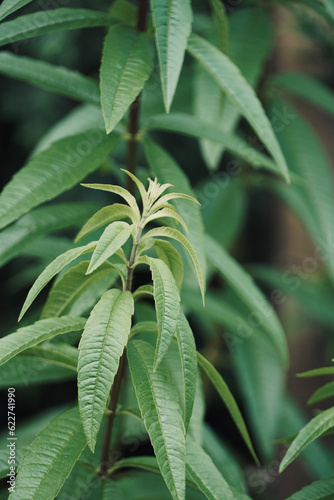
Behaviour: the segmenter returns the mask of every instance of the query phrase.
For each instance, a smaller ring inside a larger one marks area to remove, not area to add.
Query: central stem
[[[110,458],[110,449],[114,422],[121,386],[126,364],[126,356],[124,351],[120,359],[119,367],[114,379],[106,420],[106,425],[102,449],[99,476],[105,476],[108,470],[113,464]],[[127,161],[127,170],[134,174],[136,169],[137,143],[137,136],[139,125],[140,93],[132,104],[130,108],[129,124],[128,129],[129,135]],[[145,32],[147,25],[147,14],[148,4],[147,0],[138,0],[137,32]],[[131,291],[132,287],[133,267],[135,261],[140,234],[138,234],[132,249],[128,265],[126,285],[126,290]],[[128,177],[127,184],[127,188],[130,193],[134,195],[134,182]]]

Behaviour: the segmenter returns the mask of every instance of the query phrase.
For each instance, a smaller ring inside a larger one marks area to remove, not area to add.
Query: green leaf
[[[180,223],[187,234],[189,233],[188,229],[184,221],[180,215],[178,213],[174,206],[171,205],[170,207],[165,207],[150,215],[146,220],[145,225],[154,220],[164,218],[171,218]]]
[[[28,491],[30,498],[37,500],[53,500],[57,495],[67,477],[86,446],[86,442],[79,416],[78,407],[66,411],[52,420],[36,437],[23,457],[18,470],[15,492],[10,495],[11,500],[26,500]]]
[[[136,6],[131,3],[127,0],[115,0],[112,5],[109,11],[111,17],[125,24],[135,27],[137,19],[137,11]]]
[[[76,371],[78,359],[78,349],[74,347],[63,342],[58,342],[50,343],[52,342],[47,342],[40,345],[36,346],[25,351],[19,356],[27,357],[33,360],[33,364],[37,360],[43,361],[45,365],[46,364],[52,363],[52,364]]]
[[[229,50],[229,27],[227,14],[226,14],[224,5],[218,0],[209,0],[212,12],[213,18],[214,23],[217,34],[218,40],[218,47],[223,53],[228,54]]]
[[[158,258],[164,262],[168,266],[171,271],[178,289],[180,292],[181,288],[183,279],[183,263],[181,257],[179,253],[172,244],[167,241],[158,239],[154,239],[154,248],[157,254]]]
[[[197,443],[188,437],[186,445],[187,457],[187,470],[198,487],[205,495],[208,500],[236,500],[234,495],[228,484],[216,467],[211,459]]]
[[[133,326],[131,330],[131,337],[139,333],[144,332],[152,332],[157,333],[158,331],[158,326],[156,322],[152,321],[140,321]]]
[[[193,333],[187,320],[184,314],[180,311],[178,319],[176,333],[181,362],[183,376],[184,394],[184,417],[185,429],[187,430],[189,425],[193,410],[196,392],[197,380],[197,366],[196,347]]]
[[[276,161],[279,170],[285,180],[289,183],[289,174],[287,165],[273,131],[271,124],[266,115],[261,104],[252,88],[243,77],[239,70],[228,57],[211,44],[197,35],[193,34],[189,37],[188,45],[188,49],[192,56],[196,58],[233,102],[250,124],[256,132]]]
[[[120,359],[128,339],[131,327],[131,317],[134,311],[133,298],[130,292],[124,292],[115,289],[106,291],[92,311],[85,327],[79,346],[78,378],[79,405],[81,417],[89,448],[94,451],[97,436],[106,406],[108,397],[118,368]]]
[[[107,226],[99,240],[92,256],[87,272],[88,275],[94,271],[124,245],[130,236],[133,230],[133,226],[121,221],[116,221]]]
[[[281,472],[300,454],[302,450],[316,439],[326,432],[326,431],[334,426],[334,407],[326,410],[316,416],[299,432],[287,451],[280,465],[279,472]]]
[[[144,145],[145,149],[145,153],[151,169],[161,183],[165,183],[171,180],[176,190],[194,198],[195,194],[191,187],[187,177],[171,156],[162,148],[153,142],[146,140]],[[189,202],[185,199],[177,198],[170,201],[185,222],[189,232],[187,238],[192,246],[199,262],[200,267],[204,283],[206,275],[206,261],[204,247],[204,228],[199,205],[194,205],[189,210]]]
[[[140,33],[135,29],[129,26],[119,24],[111,28],[105,40],[102,58],[100,77],[101,97],[101,104],[107,133],[109,134],[123,117],[131,104],[143,88],[153,69],[153,49],[150,41],[145,33]]]
[[[334,366],[329,366],[331,367],[324,367],[311,370],[298,374],[296,375],[301,378],[305,377],[309,377],[325,375],[334,375]]]
[[[83,330],[86,322],[84,318],[65,316],[61,318],[43,319],[34,323],[33,325],[21,328],[15,332],[0,339],[0,364],[6,363],[10,359],[26,349],[61,334]]]
[[[209,140],[223,145],[225,149],[231,152],[256,168],[264,168],[277,174],[280,173],[275,163],[269,158],[252,147],[246,142],[234,134],[228,131],[218,129],[217,126],[192,115],[181,113],[172,113],[169,115],[155,115],[144,122],[144,130],[162,130],[176,132],[197,138]]]
[[[334,488],[334,476],[329,477],[314,482],[295,493],[286,500],[329,500],[333,494]]]
[[[136,200],[133,195],[130,194],[127,190],[120,186],[115,185],[103,184],[81,184],[85,187],[92,189],[100,190],[110,192],[122,197],[128,204],[131,208],[134,214],[136,223],[140,221],[140,214],[138,206]]]
[[[42,61],[38,61],[31,58],[20,56],[4,51],[0,53],[0,73],[32,84],[45,90],[81,101],[87,102],[95,105],[99,104],[99,94],[98,87],[94,81],[76,71],[71,70]]]
[[[114,472],[123,468],[136,468],[147,471],[156,473],[160,473],[159,467],[156,458],[152,456],[141,456],[137,457],[131,457],[122,459],[117,462],[109,469],[108,473],[111,474]]]
[[[243,439],[257,464],[259,463],[252,444],[249,434],[242,416],[235,400],[227,385],[221,376],[211,363],[207,360],[199,353],[197,353],[198,362],[216,389],[235,423]]]
[[[85,274],[88,267],[89,261],[83,261],[69,269],[53,286],[50,292],[46,303],[42,311],[41,318],[53,318],[66,315],[73,315],[72,310],[75,306],[77,302],[84,293],[108,275],[110,278],[110,284],[116,279],[116,275],[111,264],[106,263],[90,275]]]
[[[189,0],[151,0],[151,6],[153,25],[155,30],[156,44],[159,62],[162,89],[165,107],[167,113],[169,112],[177,85],[183,62],[187,41],[191,31],[192,15],[191,5]]]
[[[135,299],[140,298],[142,294],[143,295],[148,295],[153,296],[153,286],[151,285],[143,285],[139,287],[138,287],[133,294],[134,298]],[[161,260],[163,260],[162,258]]]
[[[153,291],[155,303],[158,327],[158,336],[156,346],[156,350],[154,362],[154,370],[156,370],[168,349],[176,330],[178,317],[180,308],[180,299],[177,287],[173,276],[167,265],[161,260],[146,256],[145,259],[151,269],[153,284]]]
[[[46,201],[54,198],[75,185],[100,166],[103,161],[117,145],[119,141],[118,136],[107,137],[100,129],[93,129],[71,137],[62,139],[50,145],[48,149],[38,154],[24,167],[16,174],[3,190],[0,196],[0,228],[4,227],[35,207]]]
[[[0,7],[0,20],[4,19],[6,17],[10,14],[14,12],[32,1],[33,0],[3,0],[3,1]]]
[[[68,250],[68,251],[58,256],[54,261],[50,263],[40,275],[35,282],[30,290],[24,303],[19,317],[19,322],[27,310],[40,292],[53,277],[57,274],[67,265],[78,257],[88,252],[92,252],[96,245],[96,242],[92,242],[87,245]]]
[[[314,404],[329,398],[332,398],[334,395],[334,382],[329,382],[320,388],[312,394],[307,403],[310,404]]]
[[[26,39],[60,31],[76,29],[88,27],[106,26],[110,24],[111,20],[109,16],[105,13],[92,10],[84,9],[57,8],[53,10],[45,10],[19,17],[11,21],[8,21],[0,24],[0,46]]]
[[[42,256],[37,256],[44,260],[48,259],[47,249],[46,247],[47,243],[44,239],[42,245],[39,239],[47,233],[79,225],[96,210],[97,206],[90,203],[76,203],[65,203],[51,204],[34,210],[24,216],[13,225],[0,232],[0,265],[2,266],[15,257],[22,254],[27,255],[32,244],[38,244],[40,249],[43,246]],[[55,241],[52,248],[57,248]]]
[[[288,351],[286,337],[273,309],[256,286],[251,278],[234,259],[233,260],[217,242],[207,235],[206,244],[207,256],[209,260],[214,267],[223,277],[253,315],[256,313],[257,322],[269,336],[277,348],[285,364],[288,364]]]
[[[174,500],[183,500],[185,496],[185,462],[186,458],[185,447],[185,430],[176,392],[169,373],[163,361],[155,372],[153,370],[154,348],[144,341],[131,341],[128,345],[127,351],[131,375],[142,417],[154,449],[157,460],[162,474]]]

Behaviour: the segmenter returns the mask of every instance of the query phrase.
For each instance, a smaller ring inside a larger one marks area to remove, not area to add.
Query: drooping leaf
[[[53,318],[63,316],[67,314],[72,315],[72,310],[79,298],[96,283],[107,276],[110,276],[110,285],[114,279],[115,281],[116,275],[111,264],[106,263],[93,273],[89,275],[85,274],[88,267],[89,261],[84,261],[71,268],[55,283],[50,292],[48,298],[42,311],[41,318]]]
[[[291,444],[284,457],[280,465],[279,472],[282,472],[292,461],[296,459],[303,449],[323,434],[330,428],[334,427],[334,407],[322,412],[316,416],[299,432],[297,436]]]
[[[185,447],[185,430],[176,392],[167,368],[162,361],[156,371],[153,371],[154,353],[154,348],[145,342],[135,340],[128,344],[127,351],[131,375],[142,417],[152,443],[161,472],[174,500],[183,500],[185,496],[185,462],[186,458]]]
[[[172,244],[167,241],[158,239],[154,239],[154,245],[153,245],[159,259],[160,259],[168,266],[171,271],[173,275],[174,279],[179,291],[181,290],[182,283],[183,279],[183,263],[180,255],[178,251],[174,248]]]
[[[186,445],[187,457],[187,470],[199,488],[205,495],[208,500],[235,500],[235,497],[227,482],[216,467],[211,459],[197,443],[188,437]]]
[[[3,0],[3,1],[0,7],[0,20],[4,19],[6,17],[10,14],[14,12],[32,1],[33,0]]]
[[[92,172],[98,168],[119,142],[118,136],[107,137],[102,130],[94,129],[71,137],[62,139],[50,145],[48,149],[38,154],[24,167],[16,174],[3,190],[0,196],[0,228],[4,227],[35,207],[48,200],[52,199],[74,186]]]
[[[320,388],[312,394],[308,401],[308,404],[314,404],[320,401],[322,401],[326,399],[331,398],[334,396],[334,382],[329,382]]]
[[[174,335],[176,330],[178,317],[180,308],[180,299],[177,287],[173,276],[169,268],[162,260],[150,257],[144,257],[150,267],[152,275],[153,285],[153,291],[157,316],[158,330],[158,335],[156,347],[156,351],[154,361],[154,371],[162,360]]]
[[[105,13],[92,10],[84,9],[56,8],[37,12],[18,17],[14,20],[5,22],[0,24],[0,46],[16,42],[23,39],[27,39],[59,31],[76,29],[88,27],[106,26],[110,24],[111,20],[109,16]]]
[[[57,274],[67,265],[78,257],[86,253],[93,251],[96,245],[96,242],[92,242],[86,245],[69,250],[63,254],[59,255],[54,261],[49,264],[37,279],[34,284],[30,290],[24,303],[19,317],[19,322],[27,310],[40,292],[53,277]]]
[[[131,327],[131,318],[134,311],[133,298],[130,292],[124,292],[115,289],[106,291],[91,313],[82,336],[79,347],[78,376],[79,408],[83,425],[87,439],[87,443],[91,450],[94,451],[97,436],[106,406],[108,397],[118,368],[120,359],[128,339]]]
[[[286,365],[288,361],[288,353],[286,337],[273,309],[256,286],[251,278],[228,254],[219,244],[214,241],[211,237],[207,236],[206,243],[207,256],[212,265],[221,273],[223,277],[253,315],[256,312],[257,321],[270,337],[277,348]]]
[[[152,71],[153,67],[153,49],[150,41],[145,33],[140,33],[134,28],[120,24],[111,28],[105,40],[103,52],[100,77],[101,97],[101,104],[107,133],[109,134],[121,119],[144,86]]]
[[[154,294],[152,285],[143,285],[139,287],[138,287],[133,294],[134,298],[135,299],[140,298],[142,294],[143,295],[146,295],[153,296]],[[161,260],[163,260],[162,258]]]
[[[21,328],[15,332],[0,339],[0,364],[6,363],[10,359],[24,350],[61,334],[83,330],[86,322],[85,318],[65,316],[61,318],[43,319],[34,323],[33,325]]]
[[[169,112],[177,85],[184,58],[187,41],[191,31],[192,15],[191,5],[189,0],[184,0],[181,2],[177,0],[151,0],[151,7],[153,24],[155,31],[156,44],[159,62],[162,88],[163,95],[166,112]]]
[[[188,49],[192,56],[196,58],[234,103],[241,113],[248,121],[270,152],[276,161],[278,169],[285,180],[289,183],[289,174],[287,165],[273,130],[271,124],[264,111],[261,104],[252,88],[244,78],[238,69],[228,57],[207,41],[197,35],[193,34],[189,37],[188,44]]]
[[[80,419],[78,408],[76,407],[66,411],[52,420],[36,437],[23,457],[19,467],[15,491],[9,496],[13,500],[24,500],[27,496],[28,491],[30,498],[37,500],[53,500],[57,495],[60,489],[82,452],[86,445],[86,441]]]
[[[99,93],[97,84],[92,80],[76,71],[71,70],[64,67],[54,65],[47,62],[37,60],[3,51],[0,54],[0,73],[29,83],[48,91],[68,97],[73,99],[90,103],[95,105],[99,105]]]
[[[290,496],[287,500],[329,500],[333,494],[334,488],[334,476],[329,477],[314,482],[303,488],[299,491]]]
[[[228,410],[238,429],[243,439],[256,462],[259,463],[252,444],[249,434],[242,416],[235,400],[226,383],[218,372],[209,361],[204,358],[201,354],[197,353],[198,361],[199,364],[206,374],[214,386]]]

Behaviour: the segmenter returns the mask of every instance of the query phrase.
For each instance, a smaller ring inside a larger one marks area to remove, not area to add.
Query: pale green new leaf
[[[74,186],[92,172],[98,168],[119,142],[118,136],[107,137],[103,131],[98,129],[93,129],[58,141],[50,145],[50,147],[37,155],[13,177],[3,190],[0,196],[0,228],[4,227],[35,207],[48,200],[52,199]]]
[[[60,31],[76,29],[88,27],[106,26],[110,24],[111,20],[109,16],[105,13],[92,10],[84,9],[57,8],[53,9],[45,10],[19,17],[11,21],[8,21],[0,24],[0,46],[26,39]]]
[[[69,269],[53,286],[49,294],[48,298],[42,311],[41,318],[53,318],[66,315],[72,315],[72,311],[80,297],[97,283],[107,276],[110,277],[110,284],[114,281],[117,276],[111,264],[107,263],[101,265],[99,269],[89,275],[85,274],[88,267],[89,261],[83,261]]]
[[[198,487],[205,495],[208,500],[234,500],[236,499],[230,487],[209,456],[195,441],[188,437],[186,445],[187,459],[186,469]]]
[[[163,240],[158,239],[154,239],[154,245],[153,245],[159,259],[161,259],[168,266],[172,273],[177,286],[180,292],[182,284],[183,279],[183,275],[184,271],[183,264],[181,257],[179,253],[170,242]]]
[[[266,115],[261,104],[252,88],[247,82],[238,69],[228,57],[207,41],[197,35],[193,34],[189,37],[188,45],[188,49],[192,56],[197,59],[200,63],[229,97],[247,120],[263,142],[276,161],[279,171],[287,182],[289,182],[289,174],[287,165],[269,120]]]
[[[15,332],[0,339],[0,364],[6,363],[10,359],[26,349],[59,335],[77,331],[83,330],[86,322],[85,318],[66,316],[60,318],[42,319],[29,326],[21,328]]]
[[[252,444],[249,434],[242,416],[235,400],[227,385],[221,376],[211,363],[207,360],[199,353],[197,353],[198,361],[199,364],[206,374],[216,389],[235,423],[243,439],[256,462],[259,463]]]
[[[23,457],[19,467],[16,485],[15,492],[10,495],[10,500],[26,500],[27,496],[27,492],[29,492],[29,498],[36,500],[53,500],[57,495],[63,484],[82,452],[86,445],[86,441],[80,419],[78,408],[76,407],[66,411],[55,418],[39,433],[31,444]]]
[[[176,330],[178,317],[180,308],[180,299],[177,287],[172,273],[166,264],[162,260],[150,257],[144,257],[150,267],[152,275],[153,285],[153,291],[155,303],[158,327],[158,336],[156,346],[156,350],[154,362],[154,371],[158,367],[168,349]]]
[[[310,404],[314,404],[329,398],[332,398],[334,395],[334,382],[329,382],[320,388],[312,394],[307,403]]]
[[[97,84],[91,79],[75,71],[59,66],[54,65],[47,62],[37,60],[3,51],[0,54],[0,73],[32,84],[45,90],[81,101],[87,102],[95,105],[99,105],[99,92]]]
[[[40,292],[53,277],[60,272],[63,268],[74,260],[78,257],[86,253],[93,251],[96,245],[96,242],[92,242],[87,245],[68,250],[68,251],[58,256],[54,261],[50,263],[40,275],[35,282],[30,290],[24,303],[22,309],[20,313],[19,320],[20,321],[27,310]]]
[[[154,348],[146,342],[140,341],[131,341],[128,345],[127,351],[131,375],[142,417],[152,443],[161,472],[174,500],[185,500],[185,463],[186,459],[185,446],[185,431],[180,407],[178,401],[178,397],[169,372],[163,361],[155,372],[153,370]]]
[[[333,495],[334,487],[334,476],[322,479],[313,482],[299,491],[290,496],[287,500],[330,500]]]
[[[279,472],[281,472],[300,454],[302,450],[316,439],[322,435],[328,430],[334,427],[334,406],[324,411],[313,418],[298,434],[291,444],[284,457],[280,465]]]
[[[272,307],[267,301],[252,279],[232,257],[211,237],[207,235],[206,242],[206,249],[208,259],[214,267],[223,277],[253,315],[256,311],[257,320],[263,329],[271,338],[278,350],[285,364],[288,364],[288,351],[286,338],[282,328]]]
[[[106,406],[108,397],[118,368],[120,359],[128,339],[131,327],[131,320],[134,310],[133,298],[130,292],[124,292],[114,289],[106,291],[91,313],[82,336],[79,347],[78,374],[78,392],[80,413],[89,448],[94,451],[97,436]]]
[[[165,107],[167,113],[169,112],[177,85],[183,62],[187,41],[191,31],[192,15],[190,0],[151,0],[151,7],[153,24],[155,31],[156,44],[159,62],[162,89]]]
[[[105,39],[100,74],[101,100],[101,105],[107,133],[109,134],[121,119],[144,86],[152,71],[153,67],[153,50],[151,42],[145,33],[140,33],[135,29],[129,26],[118,24],[110,29],[108,34]]]
[[[189,233],[188,229],[184,221],[180,215],[179,215],[174,206],[169,206],[171,207],[165,207],[159,210],[153,214],[149,216],[146,220],[145,225],[153,220],[164,218],[171,218],[180,223],[186,232],[187,233]]]
[[[0,7],[0,20],[4,19],[6,17],[10,14],[14,12],[32,1],[33,0],[3,0],[3,1]]]
[[[138,206],[136,200],[133,195],[130,194],[127,190],[120,186],[115,185],[103,184],[81,184],[85,187],[92,189],[100,190],[110,192],[122,197],[126,201],[133,211],[136,222],[139,222],[140,218],[140,214]]]
[[[181,362],[183,376],[184,394],[184,417],[185,429],[187,430],[189,425],[193,410],[196,392],[197,380],[197,366],[196,347],[193,333],[187,320],[183,312],[180,312],[178,319],[176,333]]]
[[[132,232],[133,226],[121,221],[116,221],[107,226],[98,242],[91,259],[87,272],[89,274],[96,270],[100,265],[113,255],[126,243]]]

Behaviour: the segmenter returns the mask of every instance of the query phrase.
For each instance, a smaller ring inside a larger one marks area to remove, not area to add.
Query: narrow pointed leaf
[[[204,494],[208,500],[237,500],[230,487],[209,456],[195,441],[188,437],[186,445],[187,457],[187,470],[198,487]]]
[[[204,358],[201,354],[197,353],[198,361],[199,364],[206,374],[214,386],[228,410],[238,429],[243,439],[256,462],[259,463],[252,444],[249,434],[242,416],[235,400],[226,383],[218,372],[209,361]]]
[[[78,378],[79,405],[82,422],[87,439],[87,443],[91,450],[94,451],[97,436],[110,392],[119,364],[120,359],[128,339],[131,327],[131,318],[134,310],[132,294],[128,291],[124,292],[114,289],[104,293],[98,304],[94,307],[86,324],[79,346]]]
[[[72,267],[55,283],[50,292],[41,315],[42,318],[53,318],[63,316],[67,314],[72,315],[71,311],[80,297],[98,282],[107,276],[110,276],[110,283],[116,279],[116,274],[111,264],[106,263],[90,275],[85,274],[88,267],[89,261],[84,261]]]
[[[98,168],[119,142],[118,136],[107,137],[102,130],[94,129],[58,141],[50,145],[50,147],[37,155],[13,177],[3,190],[0,196],[0,228],[4,227],[35,207],[48,200],[52,199],[74,186],[92,172]]]
[[[133,195],[132,195],[125,189],[121,187],[116,185],[102,184],[81,184],[85,187],[92,189],[100,190],[110,192],[122,197],[126,201],[133,211],[138,222],[140,218],[140,214],[138,206],[136,200]]]
[[[183,264],[181,257],[179,253],[170,242],[163,240],[158,239],[154,239],[154,248],[157,254],[158,258],[162,260],[168,266],[172,273],[179,291],[180,292],[183,280],[183,275],[184,271]]]
[[[110,17],[105,13],[92,10],[83,9],[58,8],[53,10],[45,10],[19,17],[11,21],[8,21],[0,24],[0,46],[16,42],[23,39],[27,39],[59,31],[77,29],[87,27],[108,26],[111,21]]]
[[[309,377],[325,375],[334,375],[334,366],[329,366],[331,367],[324,367],[311,370],[298,374],[296,375],[301,378],[305,377]]]
[[[132,226],[122,221],[117,221],[119,222],[114,222],[107,226],[98,242],[91,259],[87,272],[88,274],[93,272],[95,270],[125,244],[132,232],[133,228]]]
[[[334,476],[329,477],[321,479],[313,482],[309,485],[303,488],[299,491],[290,496],[287,500],[330,500],[333,494],[334,488]]]
[[[74,260],[78,257],[88,252],[92,252],[96,245],[96,241],[83,246],[68,250],[68,251],[58,256],[54,261],[50,263],[40,275],[35,282],[30,290],[24,303],[20,314],[19,319],[20,320],[40,292],[53,277],[60,272],[63,268]]]
[[[145,209],[147,207],[148,203],[148,195],[144,185],[143,184],[136,176],[129,171],[125,169],[120,169],[124,172],[131,178],[136,185],[140,193],[143,205],[143,209]]]
[[[141,341],[131,341],[128,346],[127,351],[131,375],[142,417],[152,443],[161,472],[174,500],[185,500],[185,430],[176,392],[169,373],[163,361],[155,372],[153,371],[154,349],[148,343]]]
[[[162,360],[175,333],[177,325],[177,320],[180,308],[180,299],[177,287],[173,276],[170,270],[162,260],[149,257],[145,257],[151,269],[153,284],[153,290],[156,309],[158,328],[158,335],[156,347],[156,352],[154,362],[154,369],[156,369]]]
[[[151,7],[153,24],[155,31],[156,44],[159,62],[162,88],[163,95],[166,112],[168,113],[173,100],[184,58],[187,41],[191,31],[192,15],[191,5],[189,0],[151,0]]]
[[[0,339],[0,364],[4,363],[19,353],[37,344],[50,339],[58,335],[78,331],[83,330],[86,322],[84,318],[65,316],[61,318],[43,319],[34,323],[33,325],[21,328],[15,332]]]
[[[274,158],[281,173],[285,180],[289,183],[289,174],[287,165],[269,120],[266,115],[261,104],[252,88],[247,82],[238,69],[228,57],[207,41],[197,35],[193,34],[189,38],[188,45],[188,49],[192,56],[196,58],[233,102],[247,120],[258,135]]]
[[[19,467],[16,485],[15,492],[10,495],[10,500],[25,500],[29,491],[29,497],[35,500],[53,500],[57,495],[63,484],[87,444],[81,423],[77,407],[66,411],[52,420],[36,437],[23,457]]]
[[[218,42],[218,47],[223,53],[228,54],[229,50],[229,29],[228,18],[225,9],[224,4],[219,0],[209,0],[212,12],[213,18],[214,23],[217,34]]]
[[[181,224],[186,233],[189,233],[188,229],[184,221],[173,206],[169,207],[166,207],[159,210],[155,213],[149,216],[146,220],[146,224],[154,220],[162,218],[171,218]]]
[[[33,0],[3,0],[3,1],[0,7],[0,20],[4,19],[6,17],[10,14],[14,12],[32,1]]]
[[[101,104],[107,133],[110,133],[117,124],[123,117],[131,104],[143,88],[153,69],[153,48],[149,39],[145,33],[140,33],[134,28],[122,24],[118,24],[110,29],[105,41],[103,52],[100,77],[101,97]]]
[[[282,472],[292,461],[296,459],[303,449],[328,430],[334,427],[334,407],[326,410],[316,416],[299,432],[297,436],[291,444],[284,457],[280,465],[279,472]]]
[[[140,321],[133,326],[131,330],[131,336],[133,336],[139,333],[144,332],[153,332],[157,333],[158,331],[158,326],[156,322],[152,321]]]
[[[142,295],[148,295],[153,296],[153,286],[151,285],[143,285],[139,287],[138,287],[134,293],[133,294],[133,295],[135,299],[141,296]],[[163,260],[162,258],[161,260]]]
[[[45,90],[81,101],[87,102],[95,105],[99,105],[99,93],[97,84],[92,80],[76,71],[71,70],[64,67],[58,66],[42,61],[38,61],[31,58],[20,56],[7,52],[0,52],[0,73],[32,84]]]
[[[329,398],[332,398],[334,395],[334,382],[329,382],[320,388],[312,394],[307,403],[310,404],[314,404]]]

